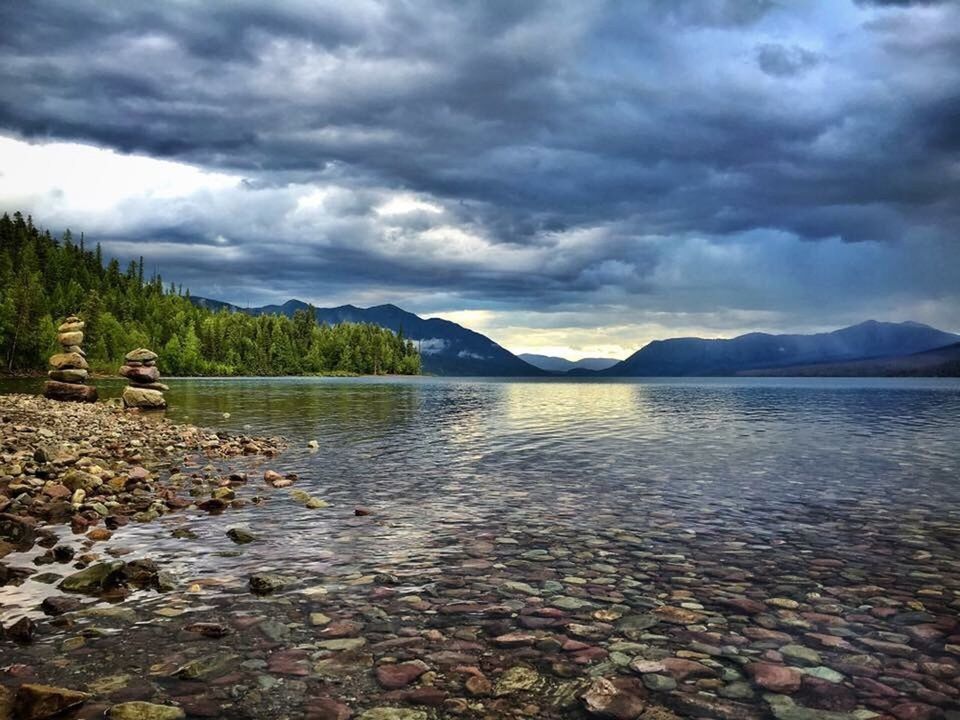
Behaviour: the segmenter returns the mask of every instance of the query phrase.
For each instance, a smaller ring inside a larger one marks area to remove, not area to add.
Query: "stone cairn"
[[[81,347],[84,337],[85,322],[74,316],[70,316],[58,327],[58,341],[62,347],[62,352],[50,356],[49,363],[53,369],[48,372],[50,380],[45,383],[44,396],[51,399],[69,401],[96,402],[98,395],[96,388],[85,384],[88,376],[88,365],[85,358],[85,354]]]
[[[119,369],[119,373],[128,379],[130,384],[125,388],[122,397],[125,406],[129,408],[154,409],[162,409],[166,407],[166,401],[163,393],[169,389],[166,385],[159,382],[160,376],[156,363],[157,355],[149,349],[139,348],[125,354],[125,364]]]

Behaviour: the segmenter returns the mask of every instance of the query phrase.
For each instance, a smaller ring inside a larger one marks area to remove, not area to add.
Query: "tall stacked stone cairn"
[[[159,382],[160,376],[156,363],[157,355],[149,349],[139,348],[125,354],[125,364],[119,369],[119,373],[128,379],[130,384],[125,388],[122,397],[125,406],[129,408],[152,409],[162,409],[166,407],[166,401],[163,393],[169,389],[166,385]]]
[[[48,372],[50,380],[45,383],[44,396],[51,399],[67,401],[95,402],[98,396],[96,388],[85,384],[88,376],[88,366],[82,346],[85,323],[75,316],[70,316],[58,327],[58,341],[62,347],[62,351],[50,357],[49,364],[53,369]]]

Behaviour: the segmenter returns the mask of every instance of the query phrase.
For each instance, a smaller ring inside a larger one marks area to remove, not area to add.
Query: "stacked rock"
[[[62,347],[63,351],[50,357],[49,362],[53,369],[48,372],[50,380],[45,383],[44,396],[51,399],[86,402],[95,402],[98,396],[96,388],[85,384],[88,376],[88,366],[82,346],[85,323],[75,316],[70,316],[58,327],[58,341]]]
[[[120,374],[127,378],[130,383],[124,390],[122,397],[125,406],[146,409],[162,409],[166,407],[166,401],[163,393],[169,389],[166,385],[159,382],[160,376],[156,363],[157,355],[149,349],[139,348],[125,354],[125,363],[119,370]]]

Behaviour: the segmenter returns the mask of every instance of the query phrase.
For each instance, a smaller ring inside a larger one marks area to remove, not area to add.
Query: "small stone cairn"
[[[84,338],[85,323],[76,316],[70,316],[58,327],[58,341],[62,347],[62,352],[50,356],[49,363],[53,369],[48,372],[49,380],[45,383],[44,396],[51,399],[66,401],[95,402],[98,396],[96,388],[85,384],[88,376],[88,364],[81,346]]]
[[[156,363],[157,355],[149,349],[139,348],[125,354],[125,364],[119,368],[119,373],[128,379],[130,384],[125,388],[122,397],[125,406],[129,408],[152,409],[162,409],[166,407],[166,401],[163,393],[169,389],[165,384],[159,382],[160,376]]]

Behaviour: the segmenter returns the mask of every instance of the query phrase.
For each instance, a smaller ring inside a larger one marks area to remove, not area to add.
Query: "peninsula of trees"
[[[84,319],[88,361],[94,370],[115,373],[129,349],[148,346],[159,351],[165,375],[289,375],[323,373],[366,374],[420,374],[420,355],[413,343],[398,333],[370,324],[318,325],[311,306],[290,318],[280,315],[253,316],[224,310],[216,313],[191,303],[188,292],[171,285],[165,288],[159,275],[145,279],[142,258],[122,270],[116,258],[105,263],[99,244],[91,251],[67,229],[59,239],[33,225],[32,219],[18,212],[0,217],[0,368],[8,372],[45,371],[47,358],[56,347],[56,329],[59,318],[76,313]]]

